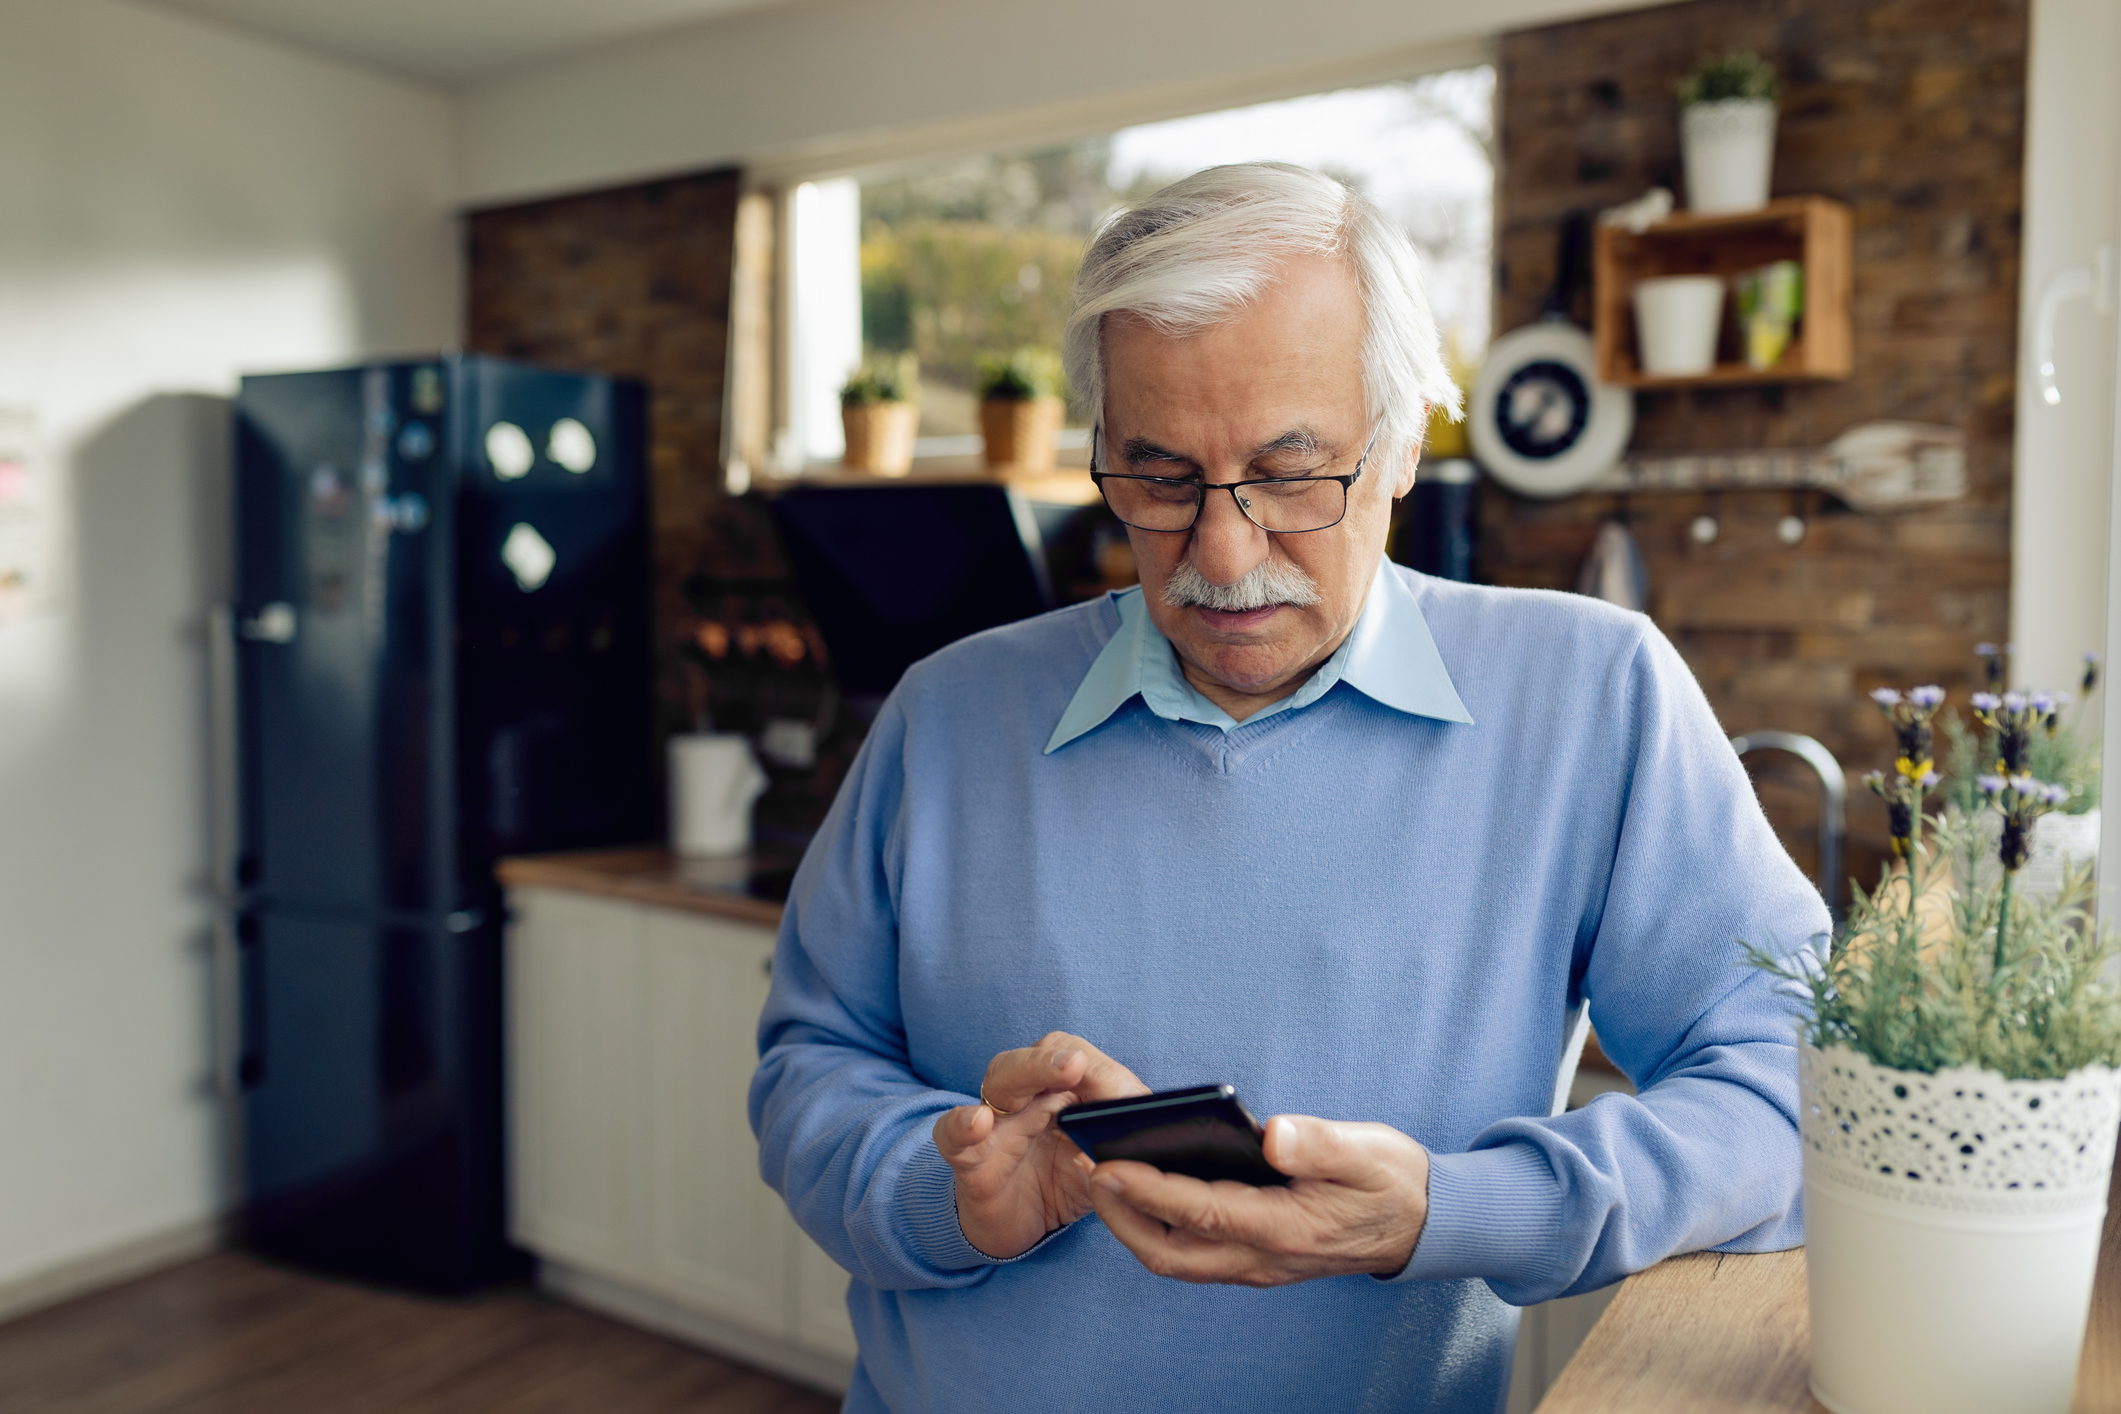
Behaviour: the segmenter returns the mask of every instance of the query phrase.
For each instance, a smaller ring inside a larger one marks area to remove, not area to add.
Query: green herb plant
[[[1063,397],[1067,387],[1060,356],[1051,349],[1025,346],[1014,349],[1005,354],[984,356],[978,361],[977,396],[982,401],[1026,401],[1044,397]]]
[[[2115,932],[2095,928],[2087,907],[2094,893],[2092,865],[2071,865],[2053,897],[2021,897],[2015,886],[2034,819],[2062,805],[2067,789],[2024,773],[1979,775],[1975,783],[1976,810],[1924,814],[1925,799],[1940,781],[1930,756],[1932,720],[1945,694],[1933,686],[1906,693],[1882,688],[1872,696],[1894,726],[1900,749],[1893,774],[1871,772],[1865,783],[1887,801],[1894,858],[1874,892],[1854,885],[1852,905],[1825,960],[1807,953],[1788,959],[1748,945],[1749,962],[1792,986],[1803,995],[1801,1033],[1813,1047],[1844,1045],[1882,1066],[1927,1074],[1958,1065],[1989,1069],[2014,1079],[2056,1079],[2090,1063],[2121,1064],[2121,992],[2103,974],[2121,951]],[[1997,694],[1979,694],[1976,703],[1987,729],[2022,743],[2040,724],[2031,695],[2014,706]],[[1983,858],[1993,847],[2002,867],[1996,883],[1984,882]],[[1980,810],[2000,817],[2000,830],[1983,829]]]
[[[918,401],[919,383],[919,361],[910,354],[878,354],[866,359],[841,388],[840,399],[843,407],[867,406],[885,403],[912,403]]]
[[[1780,95],[1780,84],[1774,68],[1757,54],[1749,52],[1735,52],[1704,62],[1676,86],[1678,104],[1683,108],[1698,104],[1740,99],[1763,99],[1774,102]]]

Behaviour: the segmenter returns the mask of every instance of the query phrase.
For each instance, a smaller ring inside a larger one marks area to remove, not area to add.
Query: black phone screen
[[[1093,1161],[1130,1160],[1209,1181],[1232,1180],[1259,1186],[1287,1185],[1289,1178],[1267,1164],[1263,1152],[1263,1129],[1238,1100],[1234,1087],[1223,1083],[1110,1101],[1088,1102],[1063,1109],[1057,1116],[1062,1129]]]

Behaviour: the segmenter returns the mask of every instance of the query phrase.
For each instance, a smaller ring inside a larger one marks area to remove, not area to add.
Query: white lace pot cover
[[[1961,1068],[1925,1075],[1882,1068],[1844,1047],[1799,1047],[1814,1393],[1835,1414],[1967,1414],[2007,1409],[2025,1414],[2067,1410],[2088,1303],[2121,1109],[2121,1073],[2098,1065],[2052,1081],[2007,1080],[1993,1072]]]

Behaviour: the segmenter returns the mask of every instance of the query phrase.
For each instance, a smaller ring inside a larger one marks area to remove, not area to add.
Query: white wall
[[[884,160],[1063,138],[1166,117],[1481,61],[1489,36],[1522,26],[1642,6],[1640,0],[1326,0],[850,0],[795,0],[512,73],[464,90],[461,170],[466,201],[480,205],[731,163],[774,177],[827,175]]]
[[[62,513],[56,525],[61,576],[46,608],[0,624],[0,1291],[75,1260],[210,1218],[223,1198],[215,1110],[207,1096],[203,609],[226,592],[226,402],[239,371],[328,364],[371,352],[433,348],[455,339],[459,302],[450,169],[451,110],[440,96],[112,0],[0,0],[0,406],[34,409]]]
[[[2102,651],[2106,636],[2108,491],[2115,410],[2115,318],[2110,301],[2103,310],[2081,297],[2062,305],[2055,326],[2056,381],[2063,400],[2050,406],[2040,395],[2035,374],[2035,321],[2041,295],[2060,271],[2091,266],[2099,247],[2121,247],[2121,42],[2121,6],[2113,0],[2035,0],[2032,11],[2013,520],[2012,640],[2016,648],[2012,675],[2018,685],[2074,690],[2085,651]]]

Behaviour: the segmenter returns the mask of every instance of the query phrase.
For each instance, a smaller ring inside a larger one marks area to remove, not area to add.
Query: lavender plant
[[[2091,865],[2071,866],[2054,897],[2025,899],[2014,887],[2033,821],[2068,798],[2068,790],[2023,771],[2032,738],[2055,707],[2044,695],[1982,694],[1975,701],[1986,725],[2004,741],[2003,766],[1976,784],[1981,808],[2000,817],[2000,882],[1987,884],[1979,867],[1993,837],[1971,811],[1926,815],[1923,806],[1939,780],[1931,757],[1933,722],[1946,694],[1928,685],[1905,693],[1883,688],[1871,696],[1893,726],[1899,750],[1892,775],[1876,770],[1864,779],[1888,804],[1894,856],[1874,892],[1853,884],[1853,905],[1824,958],[1815,949],[1787,959],[1748,945],[1749,962],[1790,984],[1803,997],[1801,1033],[1812,1046],[1845,1045],[1883,1066],[1925,1073],[1962,1065],[1992,1069],[2009,1078],[2057,1078],[2090,1063],[2121,1064],[2121,991],[2102,975],[2121,950],[2121,937],[2095,927],[2087,908],[2093,894]]]
[[[1981,776],[2029,774],[2040,781],[2064,787],[2068,794],[2057,810],[2080,815],[2094,808],[2100,800],[2101,745],[2083,730],[2084,705],[2099,681],[2099,656],[2087,652],[2074,711],[2069,693],[2008,694],[2002,691],[2010,645],[1979,644],[1975,650],[1985,660],[1989,690],[1973,696],[1976,726],[1970,729],[1955,717],[1942,722],[1945,744],[1942,764],[1945,802],[1965,814],[1977,815],[1985,803],[1978,784]],[[2008,742],[1994,715],[1999,709],[2013,716],[2016,733]]]

